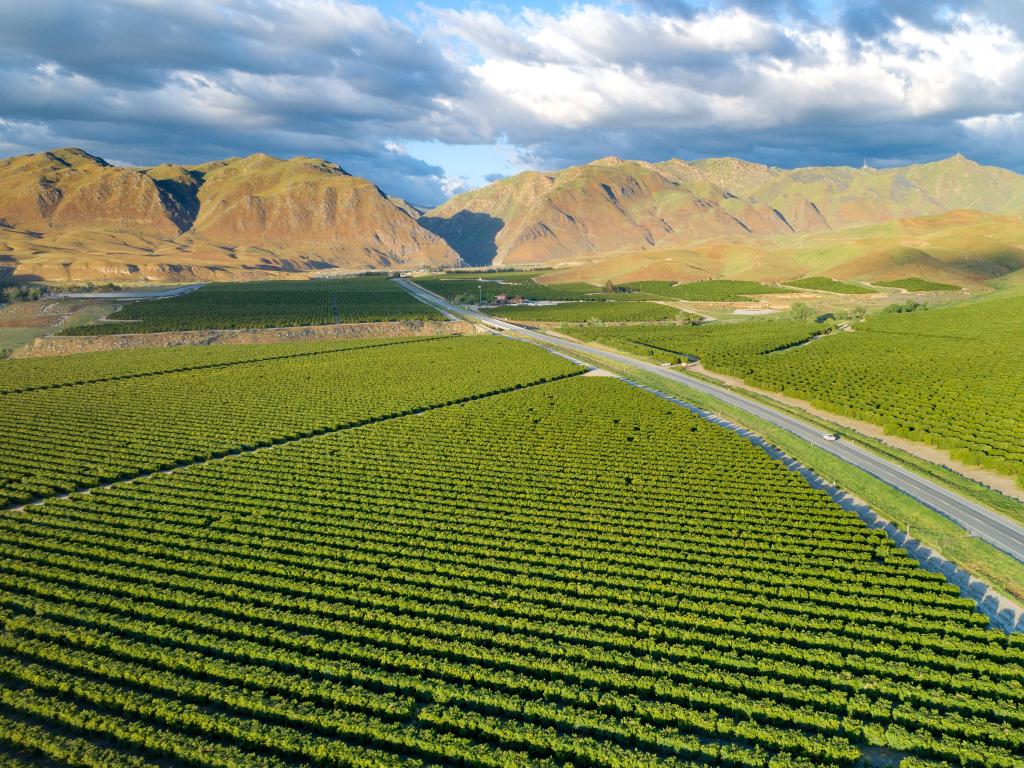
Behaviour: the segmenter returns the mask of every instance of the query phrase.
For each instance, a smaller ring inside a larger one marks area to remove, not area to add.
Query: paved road
[[[398,283],[423,301],[449,313],[463,314],[479,324],[503,332],[512,332],[552,351],[576,353],[612,361],[662,377],[714,397],[773,424],[875,477],[955,522],[976,536],[1024,563],[1024,527],[899,465],[880,457],[861,447],[842,441],[831,442],[824,439],[819,429],[787,414],[718,385],[693,378],[661,366],[578,342],[565,340],[540,332],[526,329],[470,309],[455,306],[407,279],[397,279]]]

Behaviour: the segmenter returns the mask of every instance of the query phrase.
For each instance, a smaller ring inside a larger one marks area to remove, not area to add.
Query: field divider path
[[[0,396],[19,394],[31,392],[72,387],[100,383],[133,379],[201,370],[221,368],[274,361],[339,353],[436,340],[445,337],[425,336],[364,345],[356,345],[344,348],[293,353],[264,357],[213,363],[206,363],[182,367],[122,374],[91,379],[37,385],[19,388],[0,390]]]
[[[86,487],[80,487],[70,491],[33,498],[29,501],[1,507],[0,511],[6,512],[19,511],[53,501],[87,495],[96,490],[100,490],[160,475],[172,474],[195,467],[236,457],[267,451],[319,437],[407,417],[420,415],[428,412],[514,392],[584,375],[588,370],[582,369],[530,382],[516,384],[487,392],[477,393],[451,401],[414,408],[395,413],[381,415],[328,427],[320,427],[291,436],[262,441],[256,444],[229,449],[197,460],[181,462],[173,467],[143,471]]]

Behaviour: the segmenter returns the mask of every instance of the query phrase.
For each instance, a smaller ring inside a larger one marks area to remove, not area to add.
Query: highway
[[[559,354],[574,353],[614,362],[670,380],[715,398],[772,424],[858,468],[950,519],[978,538],[1024,562],[1024,527],[981,505],[863,448],[843,441],[826,441],[817,427],[717,384],[694,378],[673,370],[625,355],[528,329],[488,316],[476,310],[451,304],[441,297],[404,278],[395,281],[422,301],[449,315],[458,315],[502,333],[512,333]]]

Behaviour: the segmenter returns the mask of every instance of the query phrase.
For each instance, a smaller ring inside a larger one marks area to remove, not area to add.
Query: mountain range
[[[281,160],[260,154],[190,166],[166,164],[148,168],[116,167],[79,149],[62,149],[0,160],[0,267],[19,275],[52,280],[154,280],[235,279],[314,270],[537,264],[561,267],[559,277],[589,281],[726,277],[782,280],[809,275],[875,279],[920,275],[961,282],[982,281],[1024,268],[1024,177],[1004,169],[980,165],[958,155],[938,162],[887,169],[836,167],[781,169],[730,158],[652,163],[608,158],[554,172],[527,171],[455,197],[425,213],[328,161],[311,158]]]
[[[887,277],[923,271],[957,279],[986,279],[1024,267],[1024,176],[999,168],[983,166],[958,155],[942,161],[890,169],[819,167],[785,170],[731,158],[653,163],[608,158],[553,173],[525,172],[457,196],[425,214],[420,223],[442,237],[470,264],[564,264],[573,278],[716,277],[790,278],[825,271],[845,277]]]
[[[348,174],[335,164],[312,158],[277,159],[261,154],[191,166],[165,164],[150,168],[119,168],[78,149],[62,149],[0,160],[0,258],[17,273],[51,280],[118,279],[184,280],[252,277],[262,274],[332,268],[364,269],[406,266],[454,265],[459,259],[446,243],[416,223],[418,213],[399,200],[389,198],[369,181]]]

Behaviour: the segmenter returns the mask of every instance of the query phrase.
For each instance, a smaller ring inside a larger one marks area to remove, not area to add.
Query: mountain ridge
[[[370,181],[350,174],[336,164],[319,158],[299,157],[281,160],[262,153],[188,166],[169,163],[139,168],[115,166],[76,147],[0,159],[0,266],[19,275],[54,280],[117,279],[235,279],[270,273],[336,268],[357,270],[401,266],[454,266],[460,260],[445,242],[419,225],[407,204],[398,205]]]
[[[728,157],[688,161],[675,158],[656,163],[611,157],[553,172],[528,171],[456,196],[423,215],[422,224],[448,241],[467,263],[522,264],[555,264],[632,251],[750,247],[764,250],[770,241],[949,213],[966,208],[995,216],[1020,216],[1024,211],[1024,176],[998,167],[981,165],[959,155],[929,163],[880,169],[845,166],[819,166],[785,169]]]
[[[527,171],[457,196],[427,212],[387,195],[370,181],[350,174],[335,163],[312,157],[280,159],[261,153],[192,165],[116,166],[79,148],[63,148],[0,160],[0,272],[58,281],[107,279],[160,281],[238,279],[319,270],[538,264],[567,266],[569,274],[595,281],[620,276],[797,278],[827,270],[848,278],[895,278],[915,266],[946,282],[990,280],[1022,267],[1021,215],[1024,211],[1024,176],[957,155],[930,163],[881,169],[828,166],[784,169],[730,157],[652,162],[609,157],[555,171]]]

